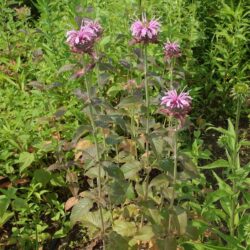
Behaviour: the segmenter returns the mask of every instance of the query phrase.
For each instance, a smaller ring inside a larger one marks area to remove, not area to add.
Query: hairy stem
[[[147,171],[146,181],[145,200],[147,199],[148,195],[149,176],[150,172],[149,167],[149,108],[150,104],[149,95],[149,91],[147,79],[147,45],[145,45],[144,52],[144,77],[145,89],[146,107],[146,145],[146,165],[145,167]]]
[[[140,15],[142,14],[142,0],[138,0],[138,7]]]
[[[102,191],[101,180],[101,172],[100,155],[97,138],[97,132],[96,127],[94,121],[93,109],[91,101],[89,84],[88,83],[86,76],[85,79],[85,84],[89,101],[90,103],[88,107],[89,107],[89,116],[93,132],[93,136],[96,150],[96,160],[98,167],[98,176],[97,180],[98,190],[98,197],[99,199],[98,206],[100,214],[101,222],[101,231],[103,243],[103,249],[105,250],[105,231],[103,214],[101,202],[101,195]]]
[[[175,187],[177,175],[177,150],[178,136],[178,132],[177,128],[178,126],[176,124],[175,129],[173,141],[173,155],[174,163],[173,176],[172,189],[173,187],[170,203],[169,210],[171,211],[173,209],[175,197]],[[170,234],[171,228],[172,215],[170,212],[169,221],[169,226],[168,228]]]
[[[101,90],[102,89],[100,75],[100,58],[99,54],[96,55],[98,56],[98,60],[96,66],[97,79],[98,87],[99,90],[101,95],[102,95]],[[104,158],[106,161],[107,155],[106,149],[107,149],[105,137],[105,130],[103,127],[102,131],[103,135],[103,145],[105,153],[104,154]],[[101,114],[104,114],[104,110],[102,105],[101,108]],[[99,50],[97,50],[97,54],[98,53]]]
[[[144,50],[144,80],[145,90],[146,108],[146,128],[145,135],[146,145],[145,149],[146,157],[146,161],[145,166],[146,174],[145,183],[146,181],[144,199],[146,201],[148,197],[149,179],[150,170],[149,167],[149,126],[149,107],[150,103],[149,98],[149,92],[147,78],[147,46],[145,43]],[[141,227],[143,224],[143,217],[142,215],[141,222]]]
[[[173,152],[174,163],[173,180],[173,188],[171,200],[170,204],[170,208],[173,208],[175,192],[175,188],[177,173],[177,135],[178,137],[177,132],[178,134],[177,129],[177,125],[175,128],[174,139],[174,143],[173,147],[174,145]]]
[[[238,167],[237,157],[238,153],[237,146],[238,148],[239,129],[239,124],[241,107],[241,103],[240,99],[238,99],[237,104],[236,116],[235,127],[235,142],[233,156],[233,166],[232,173],[235,175],[236,170]],[[238,197],[237,193],[238,191],[236,185],[236,181],[233,177],[232,183],[233,187],[233,194],[231,202],[231,210],[232,212],[230,220],[230,235],[233,236],[234,236],[235,232],[235,212],[238,201]]]
[[[173,89],[173,64],[172,59],[169,63],[169,67],[170,81],[170,89]]]

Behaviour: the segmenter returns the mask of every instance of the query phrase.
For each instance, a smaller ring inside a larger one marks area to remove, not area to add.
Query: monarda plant
[[[191,98],[188,92],[173,88],[174,60],[181,56],[181,49],[178,43],[167,42],[164,46],[164,60],[170,66],[171,81],[164,90],[166,95],[158,98],[158,103],[151,102],[154,89],[149,81],[148,60],[150,46],[157,46],[161,25],[157,19],[148,20],[144,13],[141,20],[137,20],[131,25],[132,41],[129,45],[140,47],[142,54],[143,69],[138,78],[143,81],[139,83],[133,79],[128,80],[124,87],[124,93],[118,101],[111,104],[103,92],[103,96],[93,94],[94,86],[90,83],[88,75],[93,74],[92,69],[99,59],[95,50],[95,46],[103,32],[100,24],[91,20],[83,21],[79,30],[72,30],[67,33],[67,41],[72,52],[89,58],[93,61],[92,66],[82,70],[76,75],[84,84],[82,90],[77,92],[77,96],[84,101],[85,109],[90,125],[82,125],[88,130],[88,137],[81,138],[84,133],[80,134],[76,149],[82,156],[76,158],[76,165],[80,166],[89,185],[89,189],[76,194],[73,203],[71,198],[68,210],[73,206],[71,214],[71,223],[81,222],[87,228],[92,244],[104,249],[176,249],[178,245],[177,239],[185,236],[192,227],[188,220],[188,205],[183,201],[180,188],[181,182],[197,176],[197,170],[193,167],[190,175],[190,162],[180,153],[179,132],[185,129],[187,116],[191,109]],[[169,124],[158,122],[163,117]],[[181,173],[177,171],[180,162]],[[188,161],[189,169],[185,169]]]

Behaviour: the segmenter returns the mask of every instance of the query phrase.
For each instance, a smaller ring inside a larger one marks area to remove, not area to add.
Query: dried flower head
[[[186,116],[190,110],[191,108],[191,104],[192,98],[190,97],[188,92],[181,92],[179,95],[176,90],[171,90],[167,92],[166,91],[165,96],[164,95],[161,99],[161,105],[163,105],[166,107],[163,109],[161,109],[161,112],[167,115],[173,116],[177,119],[178,119],[182,122],[184,121]]]
[[[31,11],[30,8],[25,5],[24,6],[19,8],[15,8],[16,13],[17,17],[19,20],[23,20],[27,18],[31,15]]]
[[[76,53],[83,53],[92,54],[93,52],[93,48],[96,41],[98,40],[102,33],[102,29],[99,23],[89,20],[88,21],[84,21],[80,28],[80,30],[72,30],[67,32],[67,42],[69,45],[72,51]]]
[[[165,59],[168,60],[174,58],[180,57],[181,56],[181,52],[179,44],[176,42],[168,42],[164,44],[164,49]]]
[[[148,21],[147,20],[145,16],[143,16],[142,20],[138,20],[134,22],[131,26],[131,29],[132,35],[134,39],[133,43],[153,43],[157,42],[158,33],[159,33],[161,24],[155,19]]]

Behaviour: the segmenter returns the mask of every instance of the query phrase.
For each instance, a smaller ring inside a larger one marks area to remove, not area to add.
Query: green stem
[[[142,15],[142,0],[138,0],[138,6],[140,15]]]
[[[238,148],[239,129],[239,124],[241,107],[241,103],[240,99],[238,99],[237,104],[236,114],[235,129],[235,142],[233,156],[233,167],[232,172],[235,177],[236,170],[238,167],[237,157],[238,153],[237,146]],[[235,232],[235,212],[238,200],[238,196],[237,193],[238,191],[236,185],[236,181],[233,177],[232,183],[233,187],[233,194],[231,204],[231,210],[232,212],[230,220],[230,235],[233,236],[234,236]]]
[[[103,243],[103,249],[105,250],[105,231],[103,214],[102,210],[101,199],[101,194],[102,190],[101,183],[101,173],[100,154],[98,144],[96,131],[96,127],[94,121],[93,109],[91,101],[90,92],[90,90],[87,79],[85,76],[85,84],[89,101],[90,103],[88,107],[89,107],[89,116],[93,132],[93,136],[96,150],[96,159],[98,167],[98,176],[97,180],[98,190],[98,195],[99,199],[98,206],[100,214],[101,222],[101,231]]]
[[[178,134],[177,130],[177,126],[175,127],[174,140],[174,147],[173,152],[174,164],[173,181],[173,188],[171,200],[170,204],[170,208],[173,208],[174,200],[175,192],[175,188],[177,173],[177,135],[178,137],[177,132]]]
[[[173,89],[173,64],[171,60],[169,63],[169,67],[170,81],[170,89]]]
[[[149,96],[149,92],[147,78],[147,45],[145,45],[144,56],[144,78],[145,90],[146,106],[146,136],[148,136],[149,132],[149,107],[150,103]],[[148,140],[146,140],[146,153],[148,153]]]
[[[150,104],[149,95],[149,91],[147,79],[147,45],[145,45],[144,50],[144,79],[145,89],[146,107],[146,165],[145,167],[147,171],[146,181],[146,185],[145,200],[147,200],[148,194],[149,176],[150,172],[149,165],[149,108]]]
[[[100,77],[100,63],[99,65],[100,60],[100,56],[98,55],[98,59],[96,67],[97,78],[98,88],[100,92],[99,93],[101,97],[103,93],[101,90],[102,89]],[[108,152],[107,147],[105,135],[105,130],[106,129],[102,128],[103,140],[104,156],[104,160],[106,161],[108,156]],[[113,225],[113,218],[112,205],[111,200],[109,194],[108,197],[110,203],[109,210],[110,208],[111,222]],[[104,115],[104,110],[102,104],[101,107],[101,114]],[[108,182],[109,176],[106,175],[106,179]],[[99,48],[98,47],[97,52],[99,55],[99,49]]]
[[[116,143],[115,147],[116,153],[117,164],[119,164],[120,160],[119,155],[118,146]]]
[[[144,201],[146,201],[148,197],[149,179],[150,170],[149,167],[149,126],[149,107],[150,103],[149,98],[149,92],[147,78],[147,45],[145,45],[144,48],[144,80],[145,90],[146,108],[146,129],[145,134],[146,146],[145,150],[146,156],[146,160],[145,169],[147,174],[146,175],[145,182],[146,180],[144,199]],[[143,217],[142,215],[141,222],[141,228],[143,224]]]
[[[235,150],[237,154],[236,146],[237,148],[239,133],[239,122],[240,118],[241,106],[241,101],[242,100],[238,99],[237,104],[236,116],[235,131],[236,135],[235,146]]]
[[[172,194],[170,202],[169,210],[172,210],[174,205],[175,195],[175,189],[177,174],[177,149],[178,137],[178,133],[177,129],[178,123],[175,127],[175,131],[173,141],[174,145],[173,146],[173,156],[174,162],[173,177],[173,181],[172,185],[173,191],[172,189]],[[170,214],[169,219],[169,225],[168,229],[170,233],[171,228],[172,214]]]
[[[100,92],[100,96],[101,94],[101,89],[102,89],[100,77],[100,71],[99,62],[100,58],[99,60],[99,56],[98,54],[98,59],[96,67],[97,78],[98,88]],[[102,129],[103,137],[103,141],[104,153],[105,151],[104,156],[105,161],[107,157],[106,147],[107,148],[106,144],[104,128]],[[104,110],[102,105],[101,108],[101,114],[104,114]],[[97,50],[97,54],[98,52],[100,50]]]
[[[170,82],[170,90],[174,89],[173,88],[173,62],[171,61],[169,62],[169,66]],[[170,128],[174,127],[172,126],[173,120],[171,116],[170,116],[168,120],[168,127]],[[171,152],[169,149],[168,153],[168,157],[170,157]],[[165,124],[167,118],[166,116],[164,123]]]
[[[35,250],[38,250],[39,246],[38,240],[38,236],[37,223],[35,226],[36,239],[35,246]]]
[[[132,108],[131,115],[131,129],[133,142],[137,141],[136,140],[137,133],[136,133],[135,118],[135,112],[134,108]],[[138,159],[137,149],[135,145],[135,158]],[[133,91],[132,94],[133,95],[134,95]]]

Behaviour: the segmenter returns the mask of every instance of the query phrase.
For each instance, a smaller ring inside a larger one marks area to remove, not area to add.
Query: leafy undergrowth
[[[249,187],[250,183],[249,146],[249,80],[248,75],[249,3],[245,1],[200,0],[156,1],[83,1],[58,0],[14,1],[0,0],[0,85],[0,249],[88,249],[125,250],[129,249],[170,250],[207,250],[248,249],[250,244]]]

